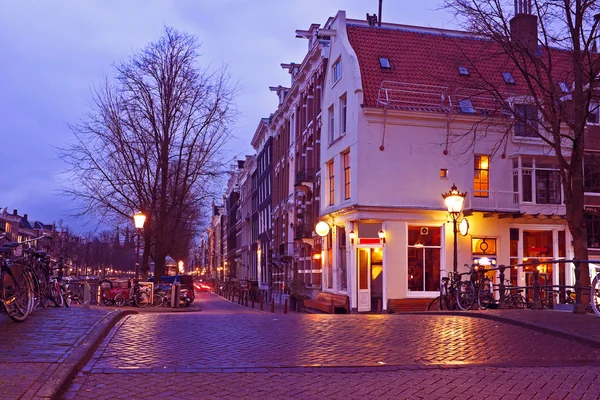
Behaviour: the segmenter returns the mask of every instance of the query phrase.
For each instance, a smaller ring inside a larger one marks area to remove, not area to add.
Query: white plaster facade
[[[534,187],[533,201],[525,201],[523,186],[530,179],[553,162],[550,150],[535,139],[524,140],[512,138],[503,151],[494,153],[493,141],[477,141],[470,152],[460,143],[451,144],[447,155],[448,119],[446,114],[365,106],[359,59],[349,40],[347,25],[367,25],[366,21],[346,20],[345,12],[341,11],[324,26],[330,38],[330,52],[322,103],[323,122],[321,142],[321,220],[326,221],[332,229],[325,245],[323,291],[348,294],[352,311],[364,312],[376,309],[374,291],[380,291],[381,304],[384,312],[389,299],[434,298],[439,294],[434,281],[440,279],[434,271],[418,290],[409,288],[409,257],[438,258],[435,262],[441,276],[453,266],[453,227],[441,195],[454,184],[462,191],[466,191],[465,210],[470,226],[468,236],[458,236],[458,265],[461,272],[474,261],[473,247],[483,239],[495,240],[495,256],[497,264],[513,264],[522,262],[531,249],[524,249],[525,237],[551,235],[544,256],[554,258],[571,256],[570,236],[564,220],[564,204],[536,204]],[[488,155],[489,191],[487,197],[474,198],[474,155]],[[470,129],[474,117],[455,115],[449,125],[451,132],[459,133]],[[430,246],[415,247],[414,229],[426,228],[427,235],[418,235],[434,240]],[[572,273],[563,273],[564,278],[559,277],[559,268],[552,270],[553,281],[569,285],[575,282]],[[346,198],[344,155],[349,154],[350,196]],[[358,264],[380,257],[382,253],[381,266],[369,265],[362,271]],[[519,284],[524,285],[526,274],[520,268],[511,272],[513,280],[518,276]],[[416,30],[420,28],[385,24],[381,29]],[[346,130],[342,133],[341,114],[344,98],[346,103]],[[341,65],[341,76],[334,82],[335,69],[338,61]],[[376,233],[381,228],[385,233],[385,244],[378,240]],[[355,242],[351,244],[350,231],[356,234]],[[380,276],[378,284],[372,277],[376,274]],[[333,125],[328,113],[333,109]],[[431,28],[422,29],[435,33]]]

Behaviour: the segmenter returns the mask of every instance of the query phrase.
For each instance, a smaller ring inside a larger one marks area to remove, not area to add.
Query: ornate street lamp
[[[140,250],[140,246],[141,232],[144,226],[145,221],[146,217],[143,213],[139,212],[133,216],[134,220],[134,224],[137,232],[137,251],[136,256],[135,275],[135,279],[138,280],[139,276],[139,268]]]
[[[457,234],[458,233],[457,226],[457,221],[462,211],[464,202],[467,192],[460,193],[454,183],[449,192],[441,194],[443,198],[453,222],[454,249],[453,260],[453,271],[457,273]]]

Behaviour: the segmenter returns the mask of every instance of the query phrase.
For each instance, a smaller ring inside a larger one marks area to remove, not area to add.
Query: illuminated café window
[[[475,110],[470,99],[465,99],[463,100],[459,100],[458,103],[459,108],[461,112],[462,113],[466,113],[471,114],[475,113]]]
[[[474,160],[474,169],[473,192],[475,197],[489,198],[489,156],[485,155],[475,155]]]
[[[386,57],[380,57],[379,59],[380,67],[383,69],[391,69],[391,64],[388,58]]]
[[[496,238],[490,238],[472,237],[472,255],[496,255]]]
[[[459,75],[464,76],[469,76],[469,72],[467,68],[463,66],[459,66],[458,69]]]
[[[504,81],[508,84],[513,84],[515,83],[514,78],[511,72],[502,72],[502,74]]]

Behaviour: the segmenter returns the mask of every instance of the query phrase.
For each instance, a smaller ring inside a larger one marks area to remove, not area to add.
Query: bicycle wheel
[[[39,305],[43,308],[45,308],[49,306],[50,300],[48,294],[49,290],[48,289],[48,280],[47,276],[41,275],[43,276],[38,276],[38,289],[36,293],[37,297],[39,297]]]
[[[32,283],[26,274],[18,276],[13,275],[12,271],[8,270],[4,272],[2,277],[4,306],[8,316],[15,322],[21,322],[25,320],[29,314],[30,307],[34,302],[34,294],[32,288]]]
[[[50,288],[52,301],[53,301],[56,307],[64,307],[64,300],[61,293],[60,288],[56,284],[52,284]]]
[[[63,287],[61,285],[61,293],[64,301],[64,305],[68,308],[72,307],[71,306],[72,301],[71,298],[71,292],[70,294],[71,288],[68,284]]]
[[[442,310],[441,303],[441,298],[442,297],[438,296],[430,302],[427,308],[427,311],[440,311]]]
[[[78,288],[74,289],[73,293],[72,300],[73,301],[78,304],[83,304],[84,302],[84,294],[83,286],[79,286]]]
[[[479,284],[477,300],[478,305],[480,309],[484,310],[488,308],[490,304],[493,300],[493,284],[489,278],[483,278]]]
[[[506,300],[506,304],[508,308],[519,309],[525,309],[526,307],[526,301],[524,297],[520,294],[514,294],[509,296]]]
[[[23,276],[27,278],[27,282],[30,287],[29,289],[33,292],[34,300],[28,304],[27,314],[31,314],[35,308],[39,305],[39,299],[36,295],[38,289],[37,286],[37,279],[34,272],[26,266],[26,268]]]
[[[471,282],[466,281],[460,282],[457,288],[456,296],[456,300],[458,307],[462,310],[467,310],[471,309],[475,301],[475,296],[476,296],[474,288]]]
[[[148,293],[144,292],[137,292],[134,299],[136,306],[142,308],[147,306],[149,302],[149,297]]]
[[[594,278],[591,285],[591,295],[590,293],[591,301],[591,305],[593,310],[596,315],[600,316],[600,274],[599,274],[594,277]]]
[[[103,297],[101,300],[101,303],[106,306],[110,306],[114,305],[114,299],[106,298]]]
[[[126,300],[123,294],[122,293],[118,293],[114,298],[114,304],[119,307],[125,306]]]
[[[164,299],[165,296],[159,293],[154,293],[153,304],[153,305],[157,307],[162,306]]]

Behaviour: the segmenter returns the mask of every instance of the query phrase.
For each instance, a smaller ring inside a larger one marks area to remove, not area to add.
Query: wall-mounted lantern
[[[386,234],[381,228],[378,232],[378,236],[382,243],[385,244],[386,242]]]

